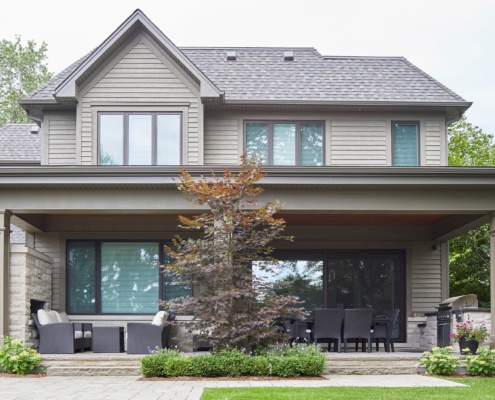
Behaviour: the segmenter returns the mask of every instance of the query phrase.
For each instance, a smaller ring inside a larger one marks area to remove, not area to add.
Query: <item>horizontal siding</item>
[[[205,164],[238,164],[240,156],[238,149],[238,119],[207,118],[205,121],[204,140]]]
[[[430,242],[415,243],[412,250],[412,263],[411,284],[412,310],[415,312],[423,312],[436,311],[435,307],[442,301],[442,282],[441,255],[440,250],[432,250]]]
[[[441,128],[440,121],[426,121],[425,126],[425,138],[426,166],[437,166],[441,165]]]
[[[138,106],[142,104],[153,104],[164,106],[180,103],[189,104],[188,120],[183,123],[188,127],[186,147],[189,151],[183,164],[198,164],[200,159],[200,139],[199,102],[197,94],[195,94],[141,41],[133,48],[103,77],[88,91],[82,100],[81,127],[81,162],[85,165],[91,164],[96,157],[97,151],[96,141],[93,135],[93,128],[98,121],[93,121],[92,108],[92,102],[103,104],[107,102],[116,104],[124,102],[133,106]]]
[[[386,121],[362,120],[331,120],[330,146],[332,165],[347,165],[384,166],[387,162],[387,148],[386,129],[387,125]]]
[[[75,113],[47,114],[47,132],[48,136],[47,141],[47,161],[48,165],[76,165],[76,117]]]

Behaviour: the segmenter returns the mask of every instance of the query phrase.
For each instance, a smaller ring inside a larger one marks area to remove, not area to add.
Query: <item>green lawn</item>
[[[463,399],[495,399],[495,378],[463,378],[461,379],[448,379],[470,386],[452,388],[442,387],[400,388],[366,387],[337,387],[315,388],[295,388],[291,387],[279,388],[236,388],[214,389],[205,389],[201,400],[314,400],[341,399],[373,399],[377,400],[384,399],[410,400],[429,399],[450,399],[454,400]]]

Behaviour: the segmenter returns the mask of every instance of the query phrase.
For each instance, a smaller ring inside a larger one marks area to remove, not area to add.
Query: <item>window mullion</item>
[[[301,165],[301,123],[296,123],[295,126],[295,165]]]
[[[151,150],[152,154],[151,155],[152,165],[157,165],[158,154],[157,153],[158,149],[157,140],[157,113],[155,112],[153,113],[152,114],[152,133],[151,131],[152,137],[152,141]]]
[[[165,243],[163,241],[159,241],[159,251],[158,255],[159,259],[158,276],[159,290],[159,299],[164,299],[164,281],[163,274],[161,271],[161,267],[164,263],[164,247]],[[162,310],[162,306],[160,304],[158,309]]]
[[[124,113],[124,165],[128,165],[129,163],[129,113]]]
[[[96,241],[95,244],[95,302],[96,304],[95,308],[95,312],[97,315],[101,314],[101,241]]]
[[[274,154],[273,145],[274,147],[273,136],[273,132],[274,126],[273,122],[269,122],[268,125],[268,165],[274,165],[273,154]]]

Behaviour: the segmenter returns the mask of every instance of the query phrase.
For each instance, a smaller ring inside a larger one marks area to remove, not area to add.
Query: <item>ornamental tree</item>
[[[180,228],[201,233],[200,239],[176,237],[170,247],[166,246],[165,250],[172,262],[163,266],[164,273],[172,277],[175,284],[188,285],[194,288],[194,296],[178,298],[161,304],[172,311],[194,316],[192,321],[184,323],[187,327],[212,344],[215,349],[230,347],[251,349],[275,339],[280,333],[273,321],[290,316],[303,318],[304,312],[297,297],[276,295],[273,285],[267,278],[274,269],[280,267],[272,256],[273,248],[270,244],[275,240],[289,240],[293,238],[284,235],[285,221],[274,216],[282,207],[277,200],[260,205],[255,198],[264,190],[254,184],[267,175],[263,172],[260,159],[254,158],[249,161],[243,156],[237,174],[225,167],[222,178],[213,173],[211,178],[194,179],[188,171],[182,169],[176,185],[188,200],[199,206],[207,206],[210,211],[193,217],[179,216]],[[257,273],[253,273],[252,263],[255,262]]]

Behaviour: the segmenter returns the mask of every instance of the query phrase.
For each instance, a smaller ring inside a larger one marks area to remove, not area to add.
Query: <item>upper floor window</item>
[[[99,114],[98,133],[98,142],[99,148],[98,165],[181,165],[181,113],[168,113],[154,112],[142,113],[120,112],[103,112]]]
[[[393,166],[419,166],[419,122],[392,122],[392,129],[393,151]]]
[[[323,165],[323,143],[324,133],[323,122],[280,122],[250,121],[245,123],[245,151],[249,157],[255,154],[263,158],[264,164],[282,166],[292,166],[296,165],[309,166],[319,166]]]

